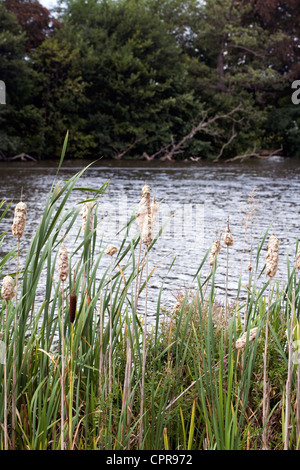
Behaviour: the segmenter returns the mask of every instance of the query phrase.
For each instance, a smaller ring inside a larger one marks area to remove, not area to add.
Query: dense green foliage
[[[300,4],[296,1],[209,0],[205,2],[170,0],[67,0],[54,17],[35,0],[3,0],[0,6],[0,79],[6,82],[7,105],[0,107],[0,152],[8,157],[23,152],[38,158],[58,158],[65,131],[70,130],[70,157],[140,157],[169,159],[186,157],[221,158],[281,149],[283,155],[299,156],[300,130],[300,107],[291,103],[292,83],[300,74],[298,61]]]

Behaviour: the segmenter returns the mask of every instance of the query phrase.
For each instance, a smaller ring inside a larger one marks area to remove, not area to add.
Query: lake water
[[[275,157],[269,159],[227,163],[177,163],[114,161],[99,161],[87,170],[80,181],[82,187],[98,188],[109,178],[110,184],[99,205],[100,230],[104,235],[104,244],[118,244],[117,232],[129,219],[140,200],[142,187],[146,181],[150,186],[152,195],[160,202],[158,228],[172,215],[172,219],[151,253],[150,260],[150,270],[159,263],[150,283],[150,314],[154,312],[159,289],[164,281],[163,306],[170,308],[175,302],[176,294],[195,285],[194,276],[205,253],[217,236],[225,231],[228,215],[235,242],[234,247],[230,249],[230,287],[233,293],[236,288],[243,257],[243,275],[247,280],[251,241],[255,250],[257,244],[271,223],[270,233],[274,232],[280,242],[280,259],[277,278],[285,279],[286,253],[290,252],[292,262],[297,238],[300,234],[299,204],[298,200],[300,185],[300,162],[294,159]],[[26,231],[22,244],[24,250],[41,217],[46,198],[56,172],[57,164],[52,162],[0,163],[0,199],[13,202],[9,213],[0,227],[0,231],[9,229],[1,254],[10,249],[15,242],[10,231],[14,208],[23,190],[23,199],[28,208]],[[60,178],[69,178],[88,163],[84,161],[66,161],[60,171]],[[218,293],[222,301],[225,278],[225,251],[223,247],[218,259],[219,266],[217,275]],[[248,199],[254,188],[256,192],[255,203],[256,210],[250,222],[244,251],[245,225],[245,214],[250,208]],[[203,269],[204,274],[208,273],[209,265],[207,260]],[[79,202],[79,193],[71,203]],[[167,273],[175,256],[174,267]]]

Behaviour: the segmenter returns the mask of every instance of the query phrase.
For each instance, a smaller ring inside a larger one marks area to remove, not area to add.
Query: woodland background
[[[139,158],[168,160],[192,157],[215,160],[274,153],[295,157],[300,156],[300,105],[292,104],[292,82],[300,78],[300,2],[296,0],[208,0],[204,2],[193,0],[67,0],[54,12],[50,12],[37,1],[23,0],[3,0],[0,5],[0,79],[6,83],[6,105],[0,105],[0,153],[3,159],[26,153],[37,159],[55,159],[59,157],[65,135],[69,131],[68,156],[72,158]]]

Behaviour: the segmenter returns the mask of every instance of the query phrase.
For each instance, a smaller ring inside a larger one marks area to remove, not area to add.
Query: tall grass
[[[208,251],[197,271],[194,288],[181,295],[174,311],[164,311],[163,304],[164,285],[158,293],[155,321],[144,330],[143,303],[138,301],[156,270],[152,267],[151,249],[160,239],[161,229],[142,255],[139,231],[129,237],[130,228],[135,222],[135,213],[121,231],[123,239],[108,263],[102,238],[99,234],[97,209],[108,183],[97,190],[80,187],[80,179],[87,167],[66,181],[55,181],[49,193],[43,214],[18,273],[11,269],[11,260],[17,256],[18,246],[0,260],[0,275],[18,276],[17,302],[3,300],[1,304],[1,332],[5,332],[6,358],[0,365],[0,448],[5,449],[122,449],[181,450],[224,449],[232,450],[261,449],[264,430],[268,425],[267,444],[270,449],[299,448],[299,370],[297,366],[297,351],[293,345],[299,338],[299,287],[293,260],[287,259],[287,280],[281,287],[275,278],[269,290],[269,281],[259,267],[267,232],[258,244],[256,252],[256,267],[250,272],[246,295],[240,281],[236,299],[224,305],[217,295],[218,283],[223,282],[216,257],[208,275],[205,275]],[[265,337],[267,317],[269,321],[267,344],[269,379],[271,383],[270,407],[267,419],[262,415]],[[58,252],[63,245],[68,247],[69,263],[67,278],[61,283],[57,273]],[[81,204],[88,201],[93,203],[93,218],[90,211],[84,229],[80,225]],[[236,348],[236,342],[244,332],[247,338],[243,349]],[[77,205],[68,203],[74,193],[83,196]],[[3,201],[1,205],[3,221],[10,207]],[[16,422],[13,423],[13,393],[15,389]],[[13,366],[16,362],[16,384],[13,388]],[[0,238],[1,248],[5,252],[5,238]],[[257,327],[255,339],[249,333]],[[31,223],[29,208],[26,222]],[[72,233],[78,222],[78,234]],[[15,329],[14,322],[16,314],[18,321]],[[230,257],[227,271],[230,276]]]

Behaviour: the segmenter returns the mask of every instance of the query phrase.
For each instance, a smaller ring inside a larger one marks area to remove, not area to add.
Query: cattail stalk
[[[263,424],[264,428],[262,438],[262,444],[263,450],[268,450],[269,446],[268,441],[268,422],[269,406],[270,386],[270,382],[268,376],[268,336],[269,332],[270,310],[271,282],[271,279],[276,275],[278,264],[278,240],[273,233],[270,238],[267,246],[266,265],[266,273],[270,279],[269,284],[269,288],[267,308],[267,313],[265,333],[265,345],[263,357],[264,363],[263,386]]]
[[[286,385],[286,396],[285,419],[284,446],[284,450],[289,450],[290,432],[289,428],[290,424],[291,402],[292,375],[293,369],[292,357],[293,353],[293,328],[295,308],[295,287],[292,294],[292,308],[291,313],[289,330],[288,339],[288,371]]]
[[[147,327],[147,311],[148,289],[148,246],[146,246],[146,274],[145,297],[145,310],[144,314],[143,333],[143,341],[142,362],[142,366],[141,389],[140,417],[139,438],[139,445],[141,450],[143,439],[143,424],[144,402],[144,392],[145,384],[146,362],[146,350],[147,332],[148,334]]]
[[[8,451],[8,419],[7,421],[8,413],[8,407],[7,374],[7,329],[8,307],[8,302],[13,299],[14,295],[15,295],[14,290],[14,282],[11,276],[5,276],[3,280],[2,289],[1,294],[6,303],[6,313],[5,322],[4,329],[5,327],[4,342],[4,449]]]
[[[64,328],[64,282],[67,278],[69,269],[68,255],[66,247],[62,246],[59,251],[58,258],[58,268],[59,278],[62,284],[61,289],[61,297],[62,295],[61,304],[61,317],[60,321],[61,325],[61,450],[65,450],[64,429],[64,421],[65,415],[64,398],[65,392],[64,388],[65,374],[65,351]]]
[[[102,387],[103,371],[103,292],[101,289],[100,296],[100,308],[99,329],[99,395],[100,397]]]
[[[17,310],[17,304],[18,300],[17,296],[18,282],[19,265],[20,247],[20,240],[23,235],[25,229],[27,213],[27,207],[24,202],[20,201],[15,207],[14,216],[12,227],[12,232],[13,236],[17,238],[17,256],[16,279],[16,287],[15,304],[14,327],[13,359],[13,369],[12,392],[12,448],[15,449],[15,440],[16,414],[17,376],[17,359],[16,355],[17,345]]]
[[[297,381],[296,402],[296,435],[297,449],[299,448],[300,440],[300,360],[299,351],[298,349],[297,366]],[[298,242],[298,247],[296,259],[296,285],[297,283],[297,273],[300,269],[300,245]],[[298,335],[297,338],[299,338],[299,324],[297,320]]]
[[[139,437],[139,446],[141,450],[143,439],[143,430],[144,396],[145,373],[146,357],[147,322],[147,304],[148,282],[148,248],[151,241],[151,214],[150,191],[149,185],[145,184],[142,190],[142,197],[136,218],[141,232],[141,242],[145,245],[146,253],[146,274],[145,297],[145,306],[143,328],[143,339],[141,380],[140,391],[140,414]]]
[[[140,415],[139,438],[139,447],[142,448],[143,438],[143,425],[144,403],[145,374],[146,370],[146,357],[147,353],[146,349],[147,335],[148,331],[147,322],[148,312],[147,314],[148,291],[148,268],[149,262],[148,258],[149,248],[153,240],[153,232],[156,224],[159,205],[155,198],[150,204],[150,190],[149,186],[145,184],[142,191],[142,199],[139,206],[139,211],[137,217],[139,226],[141,230],[141,242],[145,245],[146,253],[146,270],[145,293],[145,306],[143,326],[143,340],[142,359],[141,384],[140,391],[141,395],[140,400]]]
[[[228,305],[228,281],[229,259],[229,247],[233,246],[234,244],[234,238],[230,231],[229,224],[229,218],[228,216],[227,222],[227,226],[224,237],[224,244],[226,247],[226,274],[225,295],[225,316],[224,337],[224,344],[226,348],[226,335],[227,327]]]
[[[112,283],[113,261],[113,255],[119,250],[113,245],[109,245],[106,250],[105,254],[110,256],[110,305],[109,326],[109,377],[108,392],[110,396],[112,392],[112,343],[113,339],[112,338],[113,322],[112,301]]]

